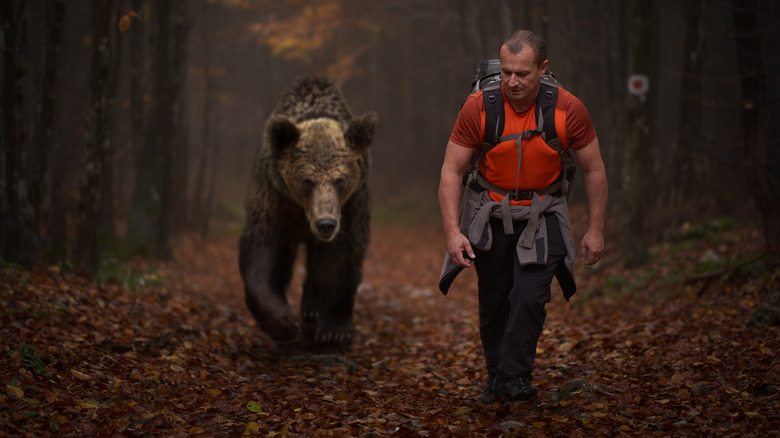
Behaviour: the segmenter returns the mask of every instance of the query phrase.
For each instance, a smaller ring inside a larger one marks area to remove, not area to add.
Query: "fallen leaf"
[[[7,384],[6,387],[8,393],[18,399],[22,399],[24,396],[24,390],[18,387],[13,385]]]
[[[71,369],[70,371],[72,375],[78,379],[83,380],[90,380],[91,378],[90,376],[82,372],[75,369]]]
[[[473,410],[472,409],[471,407],[460,407],[462,408],[458,408],[454,413],[453,411],[453,415],[457,415],[456,416],[465,414]]]
[[[258,433],[260,428],[258,423],[253,421],[252,422],[248,422],[243,434],[246,435],[251,435],[257,433]]]

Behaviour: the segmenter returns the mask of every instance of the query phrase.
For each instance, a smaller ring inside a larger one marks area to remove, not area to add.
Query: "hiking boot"
[[[482,403],[489,404],[495,401],[499,397],[504,398],[500,395],[503,391],[502,381],[498,377],[494,376],[489,376],[487,383],[482,393],[481,398]]]
[[[502,396],[502,399],[509,401],[523,401],[529,399],[538,393],[538,389],[530,384],[530,379],[526,377],[513,377],[515,378],[506,379],[503,383],[502,390],[499,396]]]

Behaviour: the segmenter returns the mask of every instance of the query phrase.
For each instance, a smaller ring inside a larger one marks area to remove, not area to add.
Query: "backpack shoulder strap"
[[[485,130],[482,145],[479,152],[483,155],[498,143],[503,131],[504,121],[504,107],[501,89],[501,81],[496,81],[488,84],[483,90],[483,100],[485,108]]]
[[[537,100],[537,104],[540,108],[537,112],[537,129],[539,129],[544,140],[559,154],[563,154],[563,149],[558,136],[555,125],[555,109],[557,101],[559,84],[551,74],[544,74],[541,79],[540,91]]]
[[[539,96],[537,100],[537,104],[540,108],[537,114],[537,124],[543,138],[550,148],[556,151],[562,160],[562,165],[561,174],[559,178],[562,192],[567,196],[576,172],[577,163],[572,152],[564,149],[558,136],[555,125],[555,110],[559,88],[559,84],[551,73],[546,73],[542,76]]]

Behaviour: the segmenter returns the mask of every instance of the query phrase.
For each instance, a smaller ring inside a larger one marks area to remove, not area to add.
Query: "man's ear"
[[[267,136],[267,140],[272,151],[276,153],[280,152],[284,150],[297,142],[300,137],[300,132],[296,125],[285,116],[277,115],[269,119],[266,129]]]
[[[361,150],[369,147],[373,140],[378,120],[378,116],[376,112],[370,111],[359,117],[353,119],[349,124],[344,134],[346,140],[349,146],[356,150]]]

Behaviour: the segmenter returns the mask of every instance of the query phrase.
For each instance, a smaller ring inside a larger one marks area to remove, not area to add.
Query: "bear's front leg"
[[[304,335],[307,342],[317,344],[351,344],[356,329],[353,319],[353,313],[356,294],[362,277],[362,258],[355,259],[355,252],[346,246],[335,243],[316,242],[307,245],[307,275],[303,287],[303,293],[301,305],[301,314],[304,320]]]
[[[300,329],[300,319],[291,309],[287,301],[285,293],[291,279],[296,253],[296,245],[281,242],[278,238],[267,233],[259,233],[256,229],[249,227],[241,236],[240,244],[239,265],[245,288],[245,297],[247,306],[262,330],[278,342],[292,342],[298,337]]]

